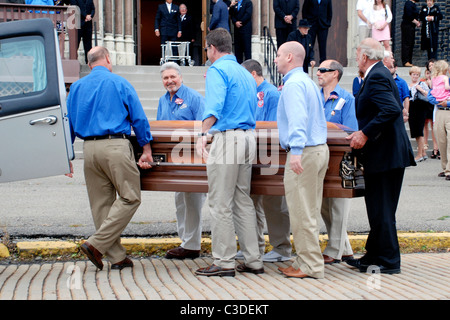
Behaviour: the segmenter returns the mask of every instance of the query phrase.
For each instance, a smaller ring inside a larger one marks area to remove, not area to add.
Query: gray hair
[[[385,56],[385,53],[383,48],[381,46],[381,49],[374,48],[370,46],[365,44],[361,44],[359,47],[360,49],[360,53],[365,55],[367,56],[369,60],[383,60]]]
[[[162,65],[160,69],[160,74],[162,77],[162,73],[167,70],[172,69],[177,71],[179,75],[181,75],[181,71],[180,67],[177,63],[173,62],[167,62]]]

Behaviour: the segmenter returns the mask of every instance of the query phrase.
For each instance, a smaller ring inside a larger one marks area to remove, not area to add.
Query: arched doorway
[[[136,10],[137,24],[137,63],[141,65],[159,65],[161,56],[161,51],[160,38],[156,37],[154,30],[154,24],[158,5],[164,3],[164,0],[137,0]],[[177,5],[183,3],[188,7],[188,12],[193,18],[197,35],[193,50],[190,54],[196,61],[196,65],[200,65],[203,63],[202,54],[202,45],[205,33],[201,28],[202,20],[206,26],[206,20],[207,0],[174,0],[173,3]]]

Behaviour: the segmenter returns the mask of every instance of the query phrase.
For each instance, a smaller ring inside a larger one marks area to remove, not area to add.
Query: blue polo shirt
[[[256,124],[255,117],[257,102],[256,82],[252,76],[245,68],[238,64],[234,55],[228,54],[216,60],[209,68],[206,75],[205,96],[205,109],[202,120],[214,116],[217,120],[211,128],[210,133],[214,133],[218,131],[223,131],[233,129],[254,129]]]
[[[354,96],[342,88],[338,85],[336,85],[335,89],[330,93],[330,97],[335,95],[339,98],[333,99],[330,98],[324,102],[323,89],[321,89],[321,97],[324,104],[324,109],[326,121],[341,124],[355,131],[359,130],[358,129],[358,124],[356,116],[355,101]]]
[[[397,75],[394,79],[396,83],[399,90],[399,93],[402,104],[403,102],[406,98],[410,98],[410,91],[407,82]]]
[[[159,99],[157,114],[157,120],[201,120],[204,109],[204,98],[196,91],[182,84],[171,100],[170,99],[170,93],[168,92]]]
[[[136,92],[130,83],[124,78],[109,71],[106,67],[100,66],[95,66],[90,74],[82,78],[71,85],[70,92],[67,100],[68,114],[72,137],[72,144],[76,136],[82,139],[87,137],[108,135],[109,134],[122,134],[131,135],[131,126],[136,135],[139,145],[143,146],[152,140],[149,123]]]
[[[270,83],[265,79],[257,88],[257,105],[255,117],[257,121],[276,121],[277,117],[277,109],[280,93],[274,85]]]
[[[303,149],[308,146],[315,146],[327,143],[327,127],[320,90],[306,73],[304,72],[302,67],[297,67],[288,72],[283,78],[284,84],[278,105],[277,118],[277,122],[279,133],[280,144],[283,149],[291,148],[291,154],[298,155],[303,154]]]

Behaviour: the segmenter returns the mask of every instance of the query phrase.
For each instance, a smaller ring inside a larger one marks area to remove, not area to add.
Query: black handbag
[[[358,160],[357,156],[352,152],[346,152],[343,157],[340,163],[340,167],[339,172],[340,176],[342,179],[342,187],[345,189],[365,189],[364,176],[364,169],[362,165]]]
[[[429,102],[427,97],[420,92],[420,91],[416,89],[416,91],[414,97],[414,101],[416,101],[421,100],[425,102]],[[420,85],[421,82],[420,81],[418,85]]]

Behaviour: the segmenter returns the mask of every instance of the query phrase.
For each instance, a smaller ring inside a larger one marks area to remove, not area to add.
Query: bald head
[[[111,71],[112,71],[112,65],[110,59],[109,52],[105,47],[97,46],[96,46],[89,51],[87,56],[88,60],[88,64],[91,69],[95,67],[96,66],[103,66],[107,68]]]
[[[278,50],[277,55],[275,59],[275,64],[276,62],[278,68],[278,72],[284,75],[294,68],[298,67],[302,67],[305,57],[305,50],[303,46],[299,42],[295,41],[289,41],[282,44]]]

